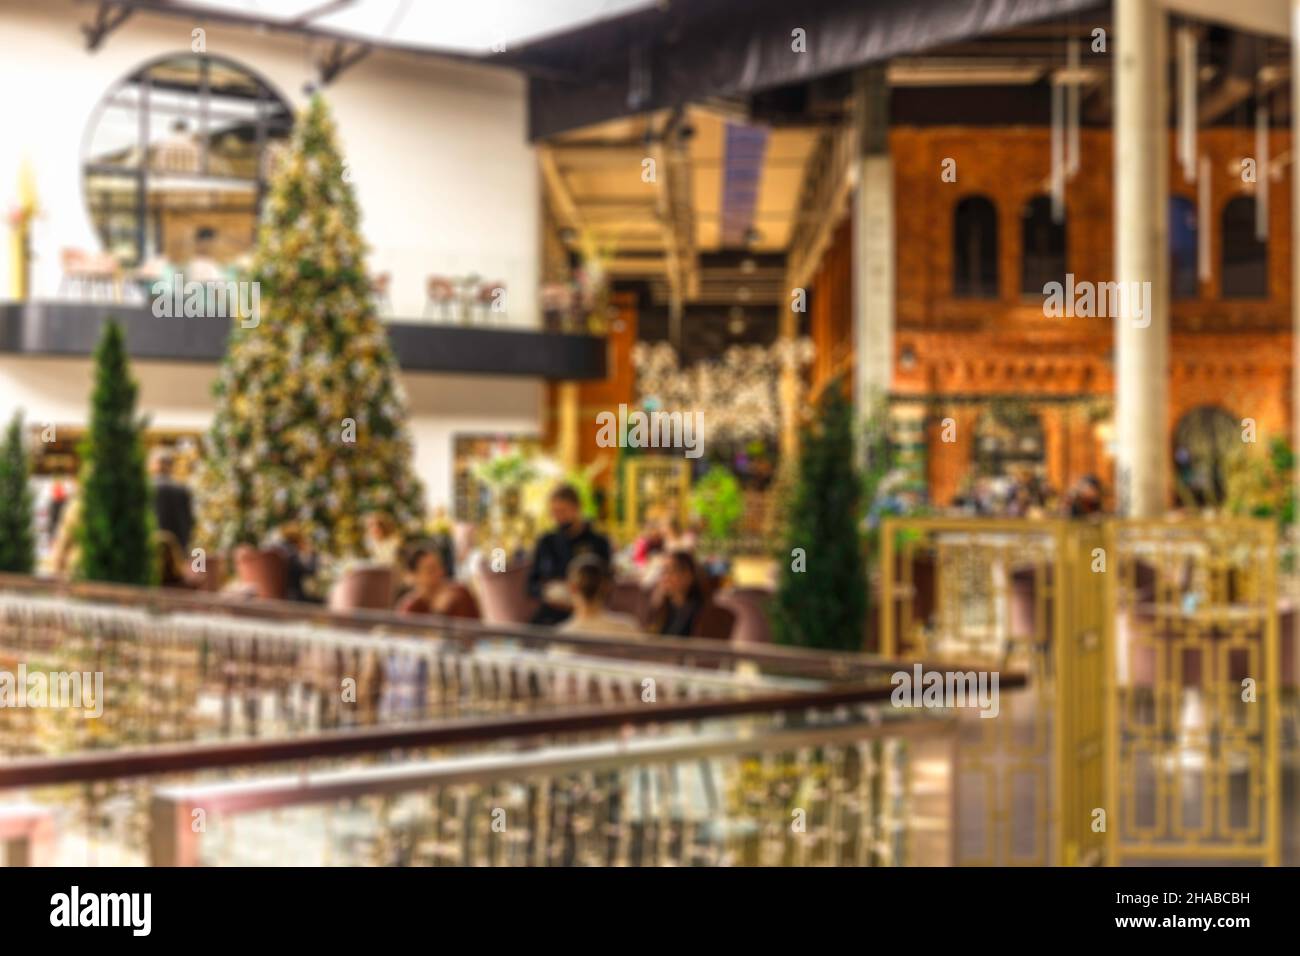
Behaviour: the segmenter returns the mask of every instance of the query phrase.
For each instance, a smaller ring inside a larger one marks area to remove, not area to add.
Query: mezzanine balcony
[[[155,316],[148,305],[100,301],[0,301],[0,353],[37,356],[85,357],[92,354],[103,322],[112,316],[122,324],[131,356],[138,360],[216,363],[223,357],[231,320],[224,318],[172,318]],[[558,380],[602,379],[606,369],[606,341],[597,335],[489,326],[459,326],[398,319],[386,321],[395,357],[404,371],[541,377]]]

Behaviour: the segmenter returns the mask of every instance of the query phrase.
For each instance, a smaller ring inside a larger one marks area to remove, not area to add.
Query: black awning
[[[529,137],[535,140],[610,119],[720,96],[745,96],[761,90],[807,81],[864,65],[1014,28],[1110,6],[1098,0],[681,0],[664,10],[652,9],[546,39],[499,57],[529,72]],[[803,29],[807,52],[792,51],[794,30]]]

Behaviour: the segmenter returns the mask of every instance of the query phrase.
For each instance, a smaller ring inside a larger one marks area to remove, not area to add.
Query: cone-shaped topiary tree
[[[33,497],[29,483],[30,471],[28,456],[24,445],[21,413],[16,413],[8,426],[3,446],[0,450],[0,571],[12,573],[31,574],[35,565],[35,537],[33,521]]]
[[[290,151],[274,175],[251,277],[257,284],[260,313],[236,322],[215,389],[217,409],[209,438],[200,489],[199,540],[208,547],[224,550],[241,543],[257,543],[282,525],[295,524],[325,555],[344,556],[360,550],[363,516],[371,510],[390,514],[399,527],[412,528],[422,513],[422,491],[411,466],[412,446],[404,425],[405,407],[387,335],[373,308],[356,203],[335,140],[335,127],[319,95],[299,119]]]
[[[146,585],[157,582],[156,556],[152,546],[154,523],[151,489],[146,472],[142,422],[136,416],[138,386],[131,376],[121,327],[111,320],[105,324],[95,354],[95,372],[88,434],[78,447],[82,460],[79,519],[76,534],[79,556],[76,576],[88,580]]]
[[[777,554],[781,574],[772,607],[774,636],[781,643],[811,647],[857,651],[862,647],[865,621],[867,581],[862,542],[859,532],[861,479],[854,462],[853,413],[840,380],[827,384],[818,400],[813,421],[802,429],[796,470],[784,510],[783,549]]]

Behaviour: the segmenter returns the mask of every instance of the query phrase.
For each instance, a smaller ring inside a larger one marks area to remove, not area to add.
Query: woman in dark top
[[[397,605],[397,612],[404,614],[434,614],[453,617],[478,618],[480,614],[477,603],[469,591],[448,576],[446,562],[441,550],[431,545],[421,545],[410,551],[406,562],[411,588]]]
[[[692,635],[705,601],[694,559],[688,552],[676,551],[669,556],[658,587],[658,596],[653,608],[651,622],[653,632],[663,635],[687,637]]]

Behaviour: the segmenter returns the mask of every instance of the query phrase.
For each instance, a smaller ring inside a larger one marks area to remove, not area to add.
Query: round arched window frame
[[[152,58],[113,83],[95,108],[83,136],[81,156],[83,201],[102,250],[127,267],[181,266],[199,255],[224,268],[240,263],[252,252],[273,159],[292,133],[293,109],[282,93],[250,67],[224,56],[183,51]]]
[[[1172,438],[1172,453],[1175,487],[1180,503],[1199,508],[1222,506],[1227,496],[1228,466],[1232,457],[1241,449],[1241,428],[1238,417],[1225,408],[1214,405],[1202,405],[1191,409],[1180,417],[1174,427]]]

